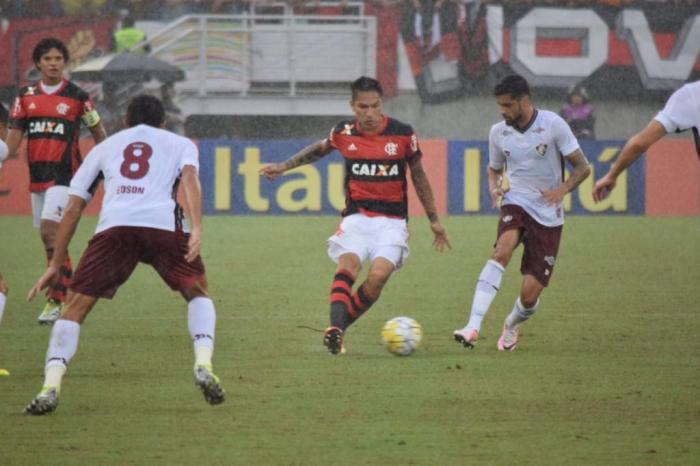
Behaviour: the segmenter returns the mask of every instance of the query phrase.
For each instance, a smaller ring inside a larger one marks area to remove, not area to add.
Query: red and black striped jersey
[[[345,179],[346,207],[341,214],[345,216],[360,212],[369,215],[380,215],[398,218],[407,218],[408,214],[406,169],[408,161],[421,156],[417,138],[411,126],[385,116],[379,131],[370,135],[363,133],[356,121],[343,121],[333,128],[329,138],[330,144],[342,154],[345,160]]]
[[[48,94],[43,91],[39,82],[22,88],[12,108],[10,124],[11,128],[22,130],[27,136],[27,147],[30,177],[30,192],[43,191],[54,185],[68,186],[73,175],[78,168],[82,160],[78,144],[81,120],[92,127],[99,122],[92,102],[87,92],[68,80],[64,80],[60,87],[54,93]]]

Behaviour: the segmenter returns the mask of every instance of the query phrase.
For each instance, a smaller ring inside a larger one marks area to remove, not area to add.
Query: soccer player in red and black
[[[345,178],[346,206],[342,213],[343,219],[338,230],[329,240],[329,255],[338,264],[331,289],[330,324],[324,334],[324,343],[332,355],[344,352],[343,339],[346,329],[375,303],[392,273],[401,266],[408,253],[407,206],[407,172],[409,168],[418,197],[426,212],[434,238],[433,246],[439,251],[451,246],[446,232],[439,221],[431,187],[421,163],[421,153],[415,133],[410,126],[384,115],[382,111],[383,90],[379,82],[373,78],[361,77],[351,84],[352,97],[350,104],[357,119],[342,122],[333,129],[329,137],[318,141],[297,153],[284,162],[264,165],[259,172],[272,181],[288,170],[320,159],[337,149],[345,160]],[[364,282],[353,291],[353,286],[365,259],[370,262],[370,269]]]
[[[27,147],[34,225],[39,228],[48,261],[52,257],[56,233],[68,200],[68,187],[71,179],[82,161],[78,143],[81,123],[88,127],[96,144],[107,138],[104,129],[89,95],[75,84],[65,79],[63,73],[69,58],[68,48],[59,40],[54,38],[44,38],[34,47],[32,59],[41,76],[39,81],[21,89],[11,111],[10,130],[6,140],[10,157],[16,154],[25,133],[27,137]],[[49,289],[47,303],[38,320],[40,324],[52,324],[60,315],[72,273],[71,258],[67,258],[61,271],[63,278],[56,286]]]

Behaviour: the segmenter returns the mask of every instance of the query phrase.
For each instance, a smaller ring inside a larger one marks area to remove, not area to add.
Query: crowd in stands
[[[362,2],[343,0],[334,0],[330,2],[322,0],[290,0],[286,2],[277,0],[150,0],[146,2],[137,0],[0,0],[0,16],[7,19],[31,17],[86,16],[118,14],[127,10],[137,19],[151,20],[168,19],[186,14],[239,14],[251,10],[253,6],[263,8],[286,3],[289,11],[299,14],[323,13],[322,8],[327,4],[331,3],[338,8],[338,12],[342,13],[346,5]]]
[[[112,14],[128,11],[137,19],[152,20],[169,19],[186,14],[241,14],[255,7],[258,12],[265,12],[267,7],[271,13],[275,13],[274,6],[287,3],[287,11],[297,14],[357,14],[357,8],[352,6],[363,3],[379,7],[385,7],[401,3],[409,0],[368,0],[364,2],[357,0],[151,0],[147,1],[135,0],[0,0],[0,17],[8,19],[20,17],[51,17],[77,15],[82,16]],[[700,0],[516,0],[511,3],[539,5],[579,7],[600,5],[615,7],[639,6],[647,4],[692,5],[700,5]],[[416,3],[434,3],[436,7],[445,2],[464,3],[484,3],[503,4],[504,0],[410,0]]]

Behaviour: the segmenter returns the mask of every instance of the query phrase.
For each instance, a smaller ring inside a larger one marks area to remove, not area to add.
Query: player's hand
[[[285,164],[281,163],[276,163],[274,164],[268,164],[262,167],[259,171],[259,173],[265,176],[269,180],[274,180],[278,178],[282,174],[286,171]]]
[[[500,202],[505,193],[509,191],[509,188],[503,188],[501,185],[490,190],[491,204],[491,208],[498,208]]]
[[[599,202],[606,198],[609,194],[616,186],[616,179],[608,173],[603,177],[599,180],[596,183],[593,190],[593,198],[595,203]]]
[[[497,178],[496,185],[490,188],[489,192],[491,200],[491,208],[498,208],[501,200],[505,193],[509,191],[509,186],[504,188],[503,185],[503,176],[499,175]]]
[[[50,285],[57,284],[60,280],[59,268],[51,264],[46,270],[36,283],[30,290],[27,296],[27,300],[29,301],[33,300],[35,296]]]
[[[550,190],[540,190],[541,194],[546,201],[551,204],[557,205],[561,203],[568,192],[565,186],[563,184],[558,187],[554,189]]]
[[[451,244],[448,236],[445,229],[440,223],[436,221],[437,222],[431,222],[430,227],[434,235],[433,247],[439,252],[443,252],[445,249],[445,247],[451,249]]]
[[[201,227],[193,227],[189,237],[188,244],[188,251],[184,258],[189,262],[192,262],[199,256],[201,247]]]

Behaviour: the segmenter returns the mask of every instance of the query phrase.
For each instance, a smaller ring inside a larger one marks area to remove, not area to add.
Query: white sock
[[[213,302],[209,297],[198,297],[191,300],[188,304],[188,325],[189,331],[194,343],[195,362],[195,366],[202,365],[210,366],[214,347],[215,330],[216,320],[216,313]]]
[[[522,304],[519,297],[518,297],[515,302],[514,308],[513,309],[506,319],[505,324],[507,328],[512,330],[517,328],[524,322],[534,315],[538,308],[539,304],[539,298],[532,308],[525,308]]]
[[[467,327],[472,328],[479,331],[484,317],[486,314],[500,287],[502,278],[505,269],[499,262],[492,260],[488,260],[481,272],[477,284],[473,299],[469,321]]]
[[[62,379],[67,369],[67,367],[61,364],[54,363],[53,365],[50,365],[45,368],[45,379],[43,387],[55,387],[59,393],[60,390]]]
[[[0,321],[1,323],[2,319],[6,302],[6,296],[4,293],[0,292]]]
[[[54,386],[60,391],[61,382],[70,361],[75,354],[77,349],[80,331],[80,324],[69,320],[59,319],[55,323],[52,329],[46,356],[45,377],[44,387]]]

